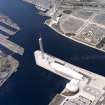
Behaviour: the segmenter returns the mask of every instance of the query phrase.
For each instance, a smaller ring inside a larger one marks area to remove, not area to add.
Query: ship
[[[50,18],[45,21],[45,24],[58,33],[63,36],[78,43],[85,45],[98,50],[105,52],[105,0],[42,0],[23,0],[25,1],[32,4],[38,9],[40,14],[48,17]]]
[[[74,65],[62,60],[44,52],[42,41],[42,40],[40,37],[39,40],[40,50],[36,50],[34,53],[35,58],[36,62],[37,65],[49,71],[50,72],[54,73],[68,80],[69,81],[65,86],[63,90],[55,96],[49,104],[50,105],[104,105],[105,103],[105,77],[92,72]]]

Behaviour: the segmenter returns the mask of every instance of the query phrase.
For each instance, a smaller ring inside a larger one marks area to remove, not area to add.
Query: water
[[[20,66],[17,72],[0,88],[0,105],[48,105],[49,101],[58,93],[63,89],[64,85],[64,84],[68,81],[63,78],[59,77],[56,75],[46,71],[43,69],[35,65],[34,57],[33,52],[37,49],[39,48],[38,43],[38,38],[40,33],[42,33],[45,51],[53,55],[71,63],[100,74],[105,76],[105,53],[101,52],[77,43],[69,40],[69,39],[63,37],[58,35],[58,34],[45,25],[43,23],[46,18],[39,15],[38,15],[36,10],[30,5],[26,3],[21,2],[21,0],[0,0],[0,12],[1,12],[5,14],[14,20],[20,26],[21,30],[20,32],[19,32],[14,36],[10,38],[12,42],[13,41],[17,43],[25,48],[25,52],[23,56],[15,55],[13,56],[16,58],[20,61]]]

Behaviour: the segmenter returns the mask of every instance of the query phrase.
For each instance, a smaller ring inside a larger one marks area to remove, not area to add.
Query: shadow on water
[[[25,52],[23,56],[20,56],[15,54],[14,57],[18,59],[20,63],[20,66],[17,72],[1,87],[0,92],[0,105],[48,105],[49,102],[57,92],[60,92],[63,88],[67,81],[65,79],[46,71],[43,69],[35,65],[35,62],[33,53],[37,48],[38,50],[38,38],[41,31],[42,34],[45,51],[55,56],[79,66],[90,70],[97,73],[104,75],[105,63],[104,65],[105,59],[105,54],[99,51],[94,50],[90,48],[84,46],[75,42],[71,41],[68,39],[58,35],[58,34],[43,24],[43,23],[46,18],[38,15],[37,12],[34,7],[26,3],[21,2],[21,0],[0,0],[0,12],[4,13],[5,14],[11,18],[20,26],[21,30],[20,32],[19,32],[14,36],[9,39],[17,43],[25,48]]]

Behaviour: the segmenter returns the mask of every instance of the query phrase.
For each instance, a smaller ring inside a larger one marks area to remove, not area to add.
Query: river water
[[[6,82],[0,89],[0,105],[48,105],[48,104],[53,97],[63,89],[65,84],[66,84],[67,80],[47,71],[35,65],[34,55],[33,54],[35,50],[39,49],[38,42],[38,38],[41,32],[42,35],[44,46],[45,51],[55,56],[71,63],[89,70],[102,75],[105,76],[105,53],[98,51],[80,44],[58,35],[59,34],[55,32],[45,25],[43,24],[46,18],[48,17],[43,17],[39,15],[38,16],[37,10],[35,10],[34,6],[30,5],[31,4],[24,3],[20,0],[0,0],[0,12],[8,16],[13,20],[20,26],[21,30],[20,32],[19,32],[14,36],[10,38],[10,40],[15,42],[23,47],[24,47],[25,51],[24,55],[20,56],[16,54],[12,55],[19,60],[20,64],[20,66],[17,72],[10,77]]]

